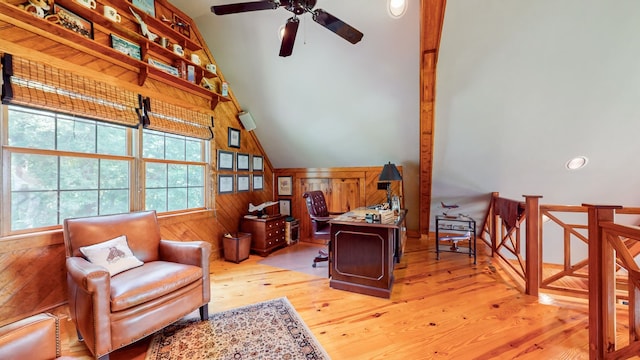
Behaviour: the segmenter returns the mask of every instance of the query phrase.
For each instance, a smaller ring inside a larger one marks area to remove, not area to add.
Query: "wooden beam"
[[[422,0],[421,39],[421,100],[420,123],[420,166],[419,181],[420,191],[419,206],[420,210],[419,217],[419,230],[421,234],[429,234],[433,157],[433,139],[435,99],[436,71],[437,60],[446,4],[446,0]]]

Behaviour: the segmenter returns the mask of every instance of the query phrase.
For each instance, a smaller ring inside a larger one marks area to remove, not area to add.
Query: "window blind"
[[[139,126],[140,120],[138,113],[138,95],[134,92],[126,90],[116,86],[79,75],[67,70],[54,67],[50,65],[22,58],[8,54],[4,54],[2,61],[3,82],[2,97],[2,104],[14,104],[45,109],[133,127]]]
[[[207,140],[213,139],[213,117],[209,114],[207,114],[155,99],[143,98],[141,102],[143,105],[143,124],[145,128],[160,131]]]

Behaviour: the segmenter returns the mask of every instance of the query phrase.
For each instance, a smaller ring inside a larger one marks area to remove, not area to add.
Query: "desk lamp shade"
[[[402,180],[402,177],[399,172],[395,164],[389,163],[384,165],[383,169],[379,177],[379,181],[398,181]]]
[[[385,164],[379,177],[379,181],[387,183],[387,198],[389,206],[391,207],[391,181],[401,181],[402,177],[399,172],[395,164],[390,163]]]

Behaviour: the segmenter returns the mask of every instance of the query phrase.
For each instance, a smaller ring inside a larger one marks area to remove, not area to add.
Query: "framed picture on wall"
[[[263,156],[253,155],[252,160],[252,170],[255,171],[262,171],[264,170],[263,165]]]
[[[234,168],[234,153],[232,152],[222,150],[218,150],[218,161],[217,159],[218,170],[233,170]]]
[[[263,175],[253,175],[253,190],[263,190]]]
[[[281,215],[291,216],[291,200],[289,199],[279,199],[279,211]]]
[[[238,129],[232,128],[228,128],[228,145],[229,147],[240,148],[240,130]]]
[[[224,194],[233,193],[234,191],[234,176],[232,175],[218,175],[218,193],[220,194]]]
[[[237,192],[246,192],[250,190],[249,183],[249,175],[238,175],[236,176],[237,184]]]
[[[154,0],[132,0],[132,4],[136,7],[153,17],[155,17],[155,4]]]
[[[59,24],[70,30],[90,39],[94,39],[93,28],[93,23],[90,21],[76,14],[57,4],[53,4],[53,12],[57,17]]]
[[[236,157],[237,163],[237,171],[247,171],[250,169],[249,166],[249,154],[237,153]]]
[[[292,195],[292,176],[279,176],[277,180],[277,194],[283,196],[288,196]]]

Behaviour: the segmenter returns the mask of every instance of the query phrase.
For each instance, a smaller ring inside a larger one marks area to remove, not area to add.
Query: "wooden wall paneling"
[[[0,247],[0,326],[7,324],[33,314],[41,312],[62,304],[67,301],[65,258],[65,250],[61,242],[55,245],[43,246],[36,246],[19,249]]]
[[[289,198],[292,202],[291,206],[292,216],[300,220],[300,237],[304,240],[309,240],[311,232],[311,224],[302,194],[307,191],[318,190],[323,191],[330,212],[342,212],[365,206],[386,202],[386,190],[377,190],[378,178],[382,170],[382,166],[377,167],[327,168],[320,169],[314,168],[291,168],[274,170],[274,178],[281,176],[292,176],[293,186],[293,194]],[[402,182],[392,182],[392,188],[393,194],[402,194]],[[402,169],[400,165],[399,170],[402,175]]]

